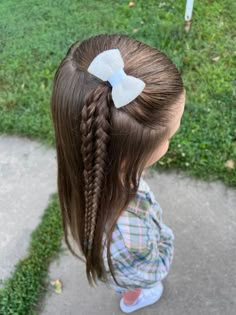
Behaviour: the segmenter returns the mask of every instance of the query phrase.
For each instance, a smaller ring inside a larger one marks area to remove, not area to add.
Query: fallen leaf
[[[215,57],[211,59],[216,62],[221,58],[219,56]]]
[[[52,281],[50,282],[53,287],[55,292],[58,294],[60,294],[62,291],[62,282],[58,279],[54,280],[56,281]]]
[[[225,164],[226,167],[230,169],[234,169],[235,165],[234,160],[230,159],[232,160],[228,160]]]

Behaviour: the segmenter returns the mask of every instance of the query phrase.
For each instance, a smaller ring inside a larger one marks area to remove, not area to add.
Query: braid
[[[84,251],[87,257],[91,254],[96,226],[97,213],[100,206],[101,190],[104,184],[105,176],[105,168],[107,164],[108,156],[108,146],[110,138],[109,136],[110,126],[110,111],[108,99],[108,94],[104,91],[104,87],[100,86],[91,94],[84,106],[82,113],[81,125],[82,141],[81,151],[84,164],[84,173],[83,171],[85,185],[84,189],[85,195],[85,216],[84,239],[86,243],[84,245]]]
[[[89,202],[91,199],[90,195],[91,193],[91,186],[93,159],[93,131],[91,128],[92,122],[94,115],[95,108],[96,103],[87,101],[82,111],[81,128],[82,142],[81,147],[81,151],[84,164],[84,169],[83,173],[84,179],[84,185],[85,205],[87,209],[85,209],[85,227],[84,226],[85,240],[89,239],[88,238],[88,230],[87,221],[88,223],[87,217],[88,211],[86,211],[89,207]]]
[[[101,192],[104,183],[105,175],[105,169],[107,165],[108,159],[108,144],[110,139],[109,135],[110,127],[110,121],[109,123],[110,115],[110,109],[108,105],[107,107],[107,102],[102,101],[98,103],[97,112],[96,110],[97,115],[95,115],[94,125],[95,133],[94,131],[95,150],[94,155],[95,153],[94,168],[94,179],[93,184],[94,184],[92,204],[91,221],[91,228],[89,238],[89,244],[92,244],[96,225],[97,210],[100,204]]]

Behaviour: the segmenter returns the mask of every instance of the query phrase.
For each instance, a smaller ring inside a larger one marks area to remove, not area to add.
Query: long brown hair
[[[91,286],[98,278],[102,281],[107,281],[103,258],[103,236],[106,232],[107,246],[107,256],[110,271],[116,283],[119,284],[115,277],[110,254],[110,246],[113,230],[119,217],[137,193],[140,178],[143,170],[152,153],[167,135],[169,131],[168,124],[173,112],[173,106],[182,94],[184,89],[181,77],[176,67],[166,55],[156,49],[126,35],[112,34],[101,34],[73,44],[60,64],[55,74],[51,99],[51,110],[55,133],[58,169],[58,190],[66,244],[73,254],[80,258],[73,250],[68,239],[69,232],[85,258],[87,278]],[[129,75],[139,78],[145,82],[146,86],[140,95],[127,105],[119,109],[115,108],[111,95],[111,88],[107,82],[103,81],[88,73],[87,69],[92,61],[99,53],[112,48],[119,48],[125,65],[123,70]]]

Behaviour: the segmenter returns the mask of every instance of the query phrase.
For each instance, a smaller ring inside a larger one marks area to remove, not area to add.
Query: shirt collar
[[[138,188],[138,192],[139,191],[149,192],[150,191],[150,187],[149,186],[143,178],[141,175],[139,184]]]

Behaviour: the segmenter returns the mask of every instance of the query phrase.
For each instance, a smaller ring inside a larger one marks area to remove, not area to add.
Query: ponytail
[[[91,281],[91,272],[94,268],[93,253],[93,243],[97,220],[98,212],[103,210],[100,208],[102,192],[102,187],[104,187],[105,177],[106,176],[105,171],[108,161],[108,149],[110,138],[110,108],[107,101],[108,95],[104,90],[104,86],[100,86],[90,94],[86,101],[82,110],[80,127],[81,135],[81,152],[84,168],[83,175],[84,185],[85,207],[84,232],[83,251],[87,261],[86,264],[86,272],[90,283]]]

